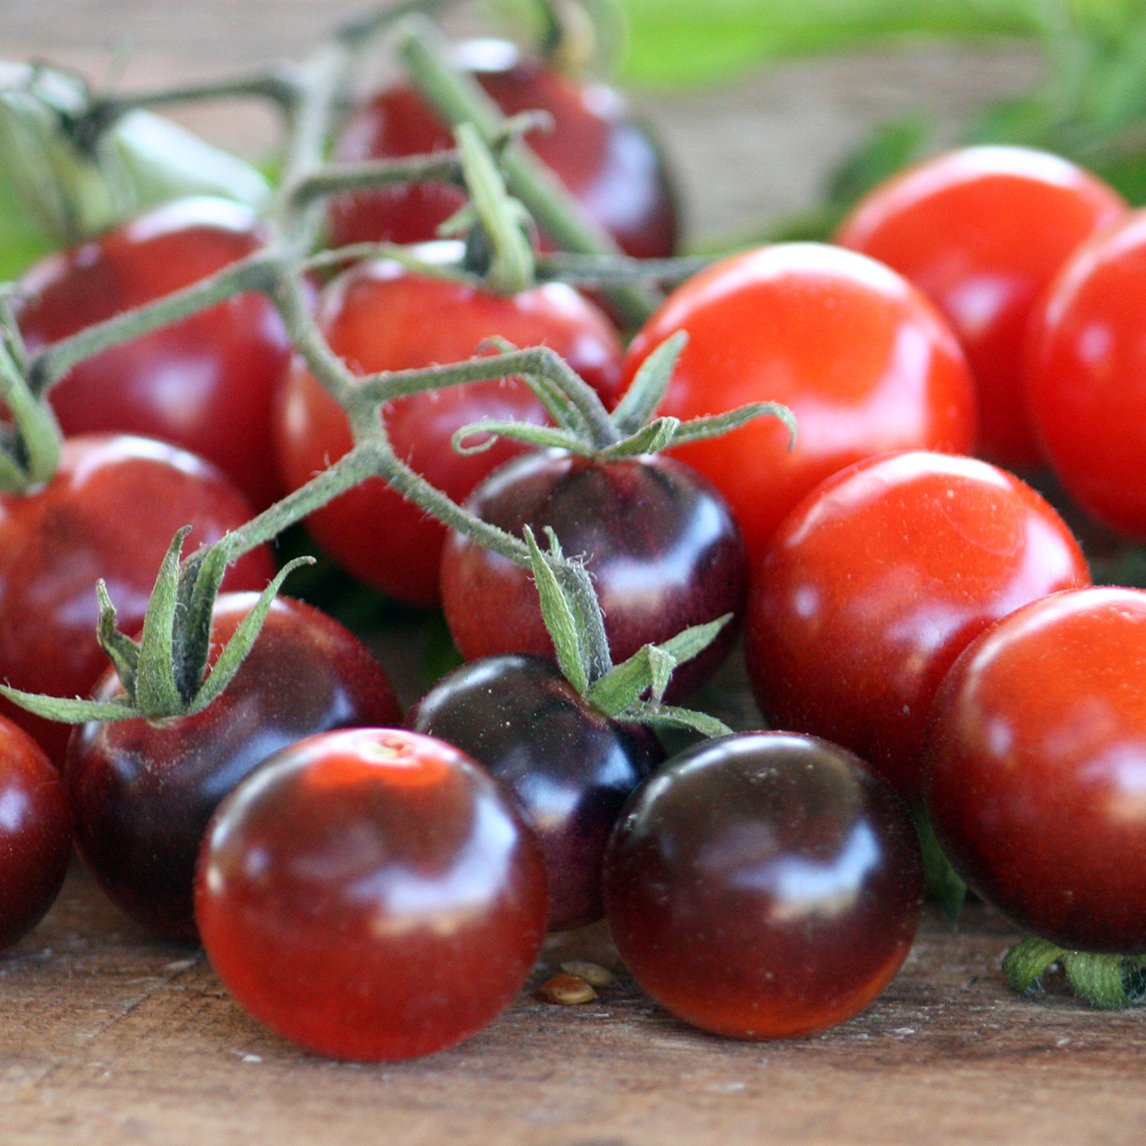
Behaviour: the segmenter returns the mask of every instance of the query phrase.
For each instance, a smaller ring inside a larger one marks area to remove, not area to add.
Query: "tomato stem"
[[[1023,994],[1031,994],[1043,989],[1045,976],[1056,968],[1060,970],[1068,986],[1075,995],[1096,1009],[1113,1010],[1140,1004],[1146,997],[1146,957],[1069,950],[1042,938],[1031,936],[1022,940],[1008,951],[1003,962],[1004,973],[1012,988]]]

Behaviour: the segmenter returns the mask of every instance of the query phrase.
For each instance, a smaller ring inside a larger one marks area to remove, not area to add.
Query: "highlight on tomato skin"
[[[728,1037],[753,1040],[792,1037],[831,1028],[865,1009],[894,977],[910,950],[923,905],[923,871],[918,838],[905,806],[886,783],[848,750],[796,732],[744,732],[710,740],[678,754],[638,789],[617,821],[606,856],[604,882],[606,917],[621,957],[641,987],[672,1014],[697,1028]]]
[[[521,990],[541,950],[548,909],[545,866],[539,843],[506,790],[472,759],[440,740],[404,730],[363,727],[306,738],[278,754],[249,776],[221,805],[204,840],[197,876],[196,912],[206,954],[220,978],[242,1008],[287,1039],[322,1055],[361,1061],[402,1060],[442,1051],[471,1037],[494,1020]]]
[[[1130,208],[1122,195],[1100,178],[1066,158],[1035,148],[995,144],[961,147],[928,158],[886,180],[863,197],[835,231],[833,241],[876,258],[905,276],[936,304],[957,335],[974,374],[979,405],[979,453],[997,463],[1022,470],[1042,465],[1043,455],[1024,391],[1023,364],[1029,324],[1054,276],[1082,243],[1124,216]]]

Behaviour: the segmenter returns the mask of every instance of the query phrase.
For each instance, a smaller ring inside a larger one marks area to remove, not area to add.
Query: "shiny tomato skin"
[[[918,448],[967,453],[973,449],[977,425],[974,387],[967,364],[951,330],[921,293],[898,274],[863,255],[824,243],[778,243],[726,257],[675,288],[634,339],[625,358],[625,376],[630,379],[650,352],[671,335],[683,329],[689,337],[658,413],[686,418],[723,412],[751,402],[780,402],[790,407],[797,421],[796,442],[790,449],[788,428],[775,418],[761,418],[716,439],[683,445],[672,452],[706,476],[730,503],[744,533],[752,562],[758,561],[776,527],[800,497],[831,473],[863,457],[886,450]]]
[[[1015,468],[1037,467],[1043,460],[1026,406],[1022,367],[1027,328],[1034,307],[1062,264],[1085,239],[1127,213],[1127,201],[1107,183],[1071,161],[1037,149],[1005,145],[983,145],[955,149],[924,160],[875,188],[856,206],[834,234],[834,242],[877,258],[907,277],[937,305],[958,336],[976,380],[980,417],[979,452],[994,461]]]
[[[131,633],[140,627],[161,562],[179,528],[193,526],[183,552],[214,542],[249,519],[252,508],[219,471],[196,456],[168,444],[129,435],[93,434],[65,439],[59,469],[49,482],[24,494],[0,494],[0,679],[27,691],[67,697],[86,695],[108,663],[95,638],[99,609],[95,583],[102,578],[117,609],[119,628]],[[61,764],[70,726],[45,720],[5,702],[0,710],[29,731],[54,761]],[[261,547],[240,558],[227,572],[223,586],[235,590],[264,588],[276,569],[269,548]]]
[[[470,73],[506,116],[541,110],[552,117],[552,126],[531,131],[526,140],[539,159],[558,177],[593,222],[610,234],[623,251],[635,257],[667,257],[676,251],[681,223],[676,190],[661,148],[616,90],[602,83],[575,80],[503,41],[484,40],[462,43],[455,49],[457,65]],[[465,203],[461,190],[441,182],[420,182],[334,198],[329,214],[332,245],[364,241],[422,242],[437,237],[439,227]],[[396,83],[378,92],[351,112],[335,140],[334,159],[347,162],[420,155],[454,146],[450,130],[409,83]],[[553,246],[542,236],[543,247]]]
[[[170,441],[215,463],[259,509],[273,502],[280,492],[270,432],[270,414],[291,355],[288,334],[268,298],[250,291],[231,298],[204,311],[84,360],[52,387],[50,401],[65,434],[123,431]],[[199,198],[167,203],[75,247],[45,258],[24,275],[17,315],[22,334],[32,350],[60,341],[86,327],[184,288],[258,251],[265,239],[256,217],[248,208],[230,201]]]
[[[619,334],[602,312],[567,286],[553,282],[512,297],[498,296],[456,281],[405,271],[391,262],[361,263],[328,287],[319,304],[319,321],[331,346],[357,373],[409,369],[462,361],[476,354],[487,339],[500,336],[521,347],[547,345],[557,352],[610,403],[617,396],[621,353]],[[438,569],[445,528],[378,479],[369,479],[309,516],[308,527],[329,555],[362,582],[413,605],[434,606],[439,602]],[[452,447],[452,433],[471,422],[488,417],[538,423],[549,420],[542,405],[520,378],[471,383],[393,399],[382,412],[395,451],[434,485],[460,502],[489,471],[523,449],[504,439],[483,452],[462,456]],[[345,413],[298,361],[290,372],[275,427],[284,484],[295,489],[350,449],[352,439]]]
[[[741,733],[706,741],[674,757],[635,792],[615,827],[606,855],[603,886],[607,920],[620,955],[643,990],[684,1022],[723,1036],[753,1040],[791,1037],[828,1029],[863,1010],[893,978],[910,950],[923,902],[922,864],[917,837],[908,813],[889,786],[846,750],[815,738],[779,731]]]
[[[1146,487],[1138,477],[1146,444],[1146,350],[1140,301],[1146,288],[1146,210],[1137,209],[1081,246],[1064,266],[1033,317],[1026,363],[1027,399],[1047,463],[1070,498],[1088,514],[1124,536],[1139,540],[1146,539]]]
[[[910,804],[920,803],[920,753],[931,700],[950,664],[975,635],[1014,609],[1050,592],[1090,585],[1089,568],[1079,544],[1056,510],[1024,481],[991,463],[970,457],[915,451],[871,457],[833,475],[809,494],[785,520],[753,575],[745,626],[746,661],[753,693],[769,723],[815,734],[849,748],[882,774]]]
[[[677,700],[693,691],[718,669],[738,637],[747,593],[748,574],[742,535],[723,500],[708,482],[680,462],[661,455],[603,462],[554,450],[528,454],[503,465],[476,488],[466,504],[479,517],[519,537],[527,524],[543,542],[546,528],[552,528],[567,555],[583,555],[604,615],[605,630],[614,662],[622,662],[646,644],[663,641],[690,626],[710,622],[730,613],[730,620],[709,647],[676,669],[666,697]],[[553,658],[553,645],[543,621],[537,591],[530,572],[459,533],[450,533],[441,561],[442,608],[454,643],[466,659],[515,651]]]
[[[392,729],[354,729],[307,738],[273,757],[221,804],[203,845],[197,880],[197,912],[205,949],[216,972],[241,1006],[280,1035],[319,1053],[349,1060],[398,1060],[427,1055],[460,1043],[490,1023],[517,995],[534,965],[544,936],[547,907],[544,864],[537,841],[503,788],[470,758],[437,739]]]
[[[1146,592],[1118,587],[1095,587],[1054,594],[1021,608],[976,638],[954,664],[937,695],[924,757],[925,804],[940,842],[955,869],[980,896],[1026,930],[1073,951],[1146,954],[1146,816],[1141,795],[1146,785]]]
[[[537,835],[545,855],[549,890],[548,930],[557,931],[583,926],[601,918],[600,875],[605,846],[620,809],[634,788],[665,759],[665,750],[649,727],[618,722],[589,706],[552,662],[537,657],[510,654],[469,661],[439,680],[416,704],[406,720],[413,730],[445,740],[476,760],[513,793]]]
[[[35,741],[22,728],[0,716],[0,954],[7,950],[35,927],[55,901],[67,872],[72,849],[71,822],[64,786],[56,768]]]
[[[151,932],[177,941],[196,941],[193,901],[195,864],[202,836],[215,807],[259,762],[298,739],[331,729],[364,724],[395,724],[401,711],[386,674],[367,646],[331,617],[300,601],[279,596],[273,603],[254,647],[222,695],[200,713],[161,721],[140,719],[79,725],[70,739],[64,772],[79,853],[110,899]],[[229,593],[218,597],[212,624],[212,662],[255,602],[254,593]],[[117,675],[108,671],[93,692],[98,699],[112,699],[122,692]]]

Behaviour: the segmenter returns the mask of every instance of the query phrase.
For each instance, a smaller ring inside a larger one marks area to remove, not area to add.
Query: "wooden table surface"
[[[736,1043],[694,1032],[643,999],[623,973],[591,1003],[569,1008],[539,1002],[531,989],[564,960],[579,955],[615,962],[599,928],[553,941],[526,992],[495,1024],[458,1049],[410,1064],[368,1066],[330,1062],[300,1051],[260,1028],[233,1004],[199,952],[152,941],[104,901],[83,871],[75,870],[48,919],[0,962],[0,1142],[7,1146],[62,1144],[358,1144],[517,1143],[541,1146],[651,1146],[655,1144],[1033,1142],[1074,1144],[1142,1141],[1146,1122],[1146,1015],[1097,1013],[1053,993],[1037,1002],[1012,997],[1001,980],[998,961],[1015,935],[982,907],[971,910],[957,935],[929,914],[902,973],[868,1012],[821,1036],[776,1043]],[[694,232],[739,228],[808,204],[825,169],[875,122],[922,106],[952,125],[988,95],[1020,88],[1033,73],[1031,57],[987,45],[972,53],[933,48],[779,66],[719,91],[640,97],[678,163]],[[254,60],[303,53],[334,17],[360,10],[359,3],[295,1],[2,0],[3,55],[64,61],[128,90],[166,78],[223,74]],[[246,109],[214,109],[183,117],[221,142],[258,154],[266,124]],[[715,698],[751,720],[735,668],[725,673]]]

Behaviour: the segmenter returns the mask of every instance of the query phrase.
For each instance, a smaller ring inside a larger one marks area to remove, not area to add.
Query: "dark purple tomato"
[[[198,869],[196,907],[202,939],[211,964],[238,1003],[257,1019],[295,1043],[331,1057],[371,1061],[415,1058],[456,1045],[490,1023],[517,995],[534,965],[545,933],[547,909],[544,862],[538,842],[504,788],[470,758],[440,740],[401,730],[354,729],[311,737],[283,750],[242,783],[220,807],[205,839]]]
[[[129,633],[141,627],[157,573],[177,531],[192,525],[184,551],[215,542],[250,519],[251,506],[218,470],[192,454],[158,441],[126,435],[84,435],[65,440],[60,465],[50,481],[25,493],[0,494],[0,680],[26,691],[66,697],[88,694],[108,662],[96,638],[99,603],[95,584],[102,578],[116,607],[120,628]],[[0,710],[31,733],[57,765],[62,763],[70,726],[37,717],[4,701]],[[227,572],[223,587],[233,590],[262,590],[275,573],[270,549],[261,547],[237,560]]]
[[[661,149],[615,89],[599,82],[578,81],[500,41],[482,40],[461,44],[456,51],[456,64],[470,73],[506,116],[540,110],[552,117],[552,127],[530,133],[527,141],[540,160],[549,167],[593,222],[612,235],[622,250],[635,257],[665,257],[675,252],[679,236],[677,196]],[[333,199],[330,214],[331,239],[335,245],[364,241],[420,242],[436,237],[440,226],[464,204],[464,195],[456,186],[436,181],[401,185]],[[395,83],[354,109],[335,140],[334,156],[339,162],[421,155],[453,146],[451,131],[409,83]]]
[[[247,291],[194,315],[84,360],[52,387],[50,401],[65,434],[124,431],[169,441],[215,463],[258,509],[270,504],[280,493],[271,434],[271,411],[290,358],[290,339],[271,302],[261,294]],[[253,211],[235,202],[197,197],[166,204],[82,244],[44,259],[23,276],[17,319],[31,350],[55,343],[94,324],[198,282],[259,250],[265,237]]]
[[[72,847],[70,818],[64,785],[55,766],[26,731],[0,716],[0,954],[16,943],[40,921],[57,897],[67,871]]]
[[[732,614],[733,619],[705,651],[676,670],[668,693],[669,699],[685,696],[713,674],[735,642],[747,592],[747,561],[742,536],[724,500],[707,481],[683,464],[660,455],[605,462],[554,451],[528,453],[499,468],[476,488],[466,504],[477,516],[519,537],[529,525],[543,544],[546,526],[554,530],[567,556],[583,556],[597,592],[614,661],[619,663],[648,643],[661,642],[686,628]],[[553,646],[542,619],[536,587],[526,570],[458,533],[449,535],[441,561],[442,608],[455,643],[465,659],[507,652],[524,652],[553,657]]]
[[[977,893],[1021,927],[1053,943],[1075,951],[1146,955],[1146,800],[1146,591],[1115,587],[1091,587],[1051,594],[1016,610],[969,644],[945,678],[933,707],[924,763],[925,804],[939,841],[956,871]]]
[[[600,874],[605,845],[616,817],[632,790],[664,759],[664,749],[648,727],[614,721],[585,702],[552,662],[541,658],[510,654],[471,661],[441,679],[417,704],[407,720],[414,730],[446,740],[473,758],[511,789],[537,834],[545,855],[549,888],[549,930],[563,930],[590,923],[601,917]]]
[[[351,725],[398,723],[401,711],[384,670],[362,642],[329,616],[300,601],[281,597],[274,602],[252,650],[222,695],[198,714],[154,722],[143,719],[79,725],[69,743],[65,776],[79,853],[109,897],[147,929],[174,940],[196,940],[192,898],[195,863],[202,835],[216,806],[243,777],[278,749],[311,734]],[[212,661],[254,604],[253,593],[220,596],[212,623]],[[108,700],[119,692],[119,678],[108,672],[94,694]]]
[[[603,887],[606,916],[619,953],[642,989],[679,1019],[710,1032],[743,1039],[787,1037],[818,1031],[842,1022],[867,1006],[896,974],[912,944],[923,901],[923,872],[918,840],[906,808],[890,787],[850,752],[817,738],[782,732],[754,732],[708,740],[674,757],[637,790],[615,827],[606,856]]]

